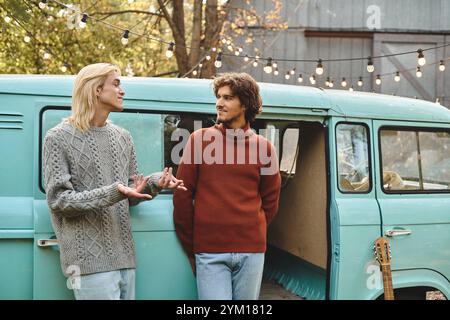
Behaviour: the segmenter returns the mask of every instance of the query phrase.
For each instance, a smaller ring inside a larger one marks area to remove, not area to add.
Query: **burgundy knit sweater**
[[[177,178],[183,180],[188,191],[175,191],[173,199],[174,207],[174,221],[177,234],[187,254],[191,256],[195,253],[266,252],[266,236],[267,226],[278,211],[281,178],[278,167],[278,161],[274,147],[268,140],[252,131],[247,123],[244,129],[245,133],[237,136],[228,135],[232,130],[220,125],[198,130],[191,134],[184,151],[183,157],[178,168]]]

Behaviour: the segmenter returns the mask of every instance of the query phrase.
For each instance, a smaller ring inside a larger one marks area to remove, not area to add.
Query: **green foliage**
[[[10,0],[0,0],[0,40],[2,44],[0,51],[0,73],[72,74],[76,74],[81,68],[87,64],[98,62],[109,62],[117,64],[123,71],[124,75],[130,72],[137,76],[150,76],[177,70],[175,59],[167,60],[164,55],[166,45],[148,38],[131,34],[128,45],[124,46],[121,42],[123,32],[99,22],[100,19],[113,26],[125,29],[130,29],[137,34],[143,34],[167,41],[171,41],[171,34],[166,32],[167,27],[164,20],[156,21],[157,17],[147,13],[152,1],[134,1],[133,5],[125,1],[100,0],[96,1],[84,0],[78,1],[81,12],[87,12],[89,16],[87,27],[83,29],[79,28],[69,29],[68,24],[75,16],[68,14],[62,15],[62,7],[49,0],[46,9],[40,9],[37,1],[26,0],[22,1]],[[142,13],[102,14],[110,12],[125,11],[130,9],[142,11]],[[26,43],[23,38],[28,35],[31,39],[30,43]],[[44,56],[45,51],[52,55],[47,60]],[[68,67],[65,73],[63,66]]]

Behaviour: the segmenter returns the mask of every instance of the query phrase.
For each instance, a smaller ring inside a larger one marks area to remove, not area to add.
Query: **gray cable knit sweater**
[[[67,276],[78,266],[81,275],[135,267],[135,252],[130,223],[129,206],[137,204],[139,200],[133,199],[128,200],[117,189],[118,183],[133,186],[133,175],[137,173],[136,155],[131,135],[126,130],[108,122],[104,127],[93,127],[83,134],[67,122],[63,122],[48,131],[44,140],[42,157],[45,188],[53,226],[60,248],[60,256],[63,273]],[[151,177],[145,191],[155,197],[159,191],[158,180],[162,173],[154,173]]]

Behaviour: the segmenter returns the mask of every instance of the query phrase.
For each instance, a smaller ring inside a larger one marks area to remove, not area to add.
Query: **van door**
[[[133,237],[135,242],[137,266],[136,275],[136,299],[196,299],[195,279],[193,275],[187,258],[184,254],[175,234],[172,215],[173,209],[171,193],[162,191],[154,200],[141,203],[130,210],[132,223]],[[58,247],[51,224],[48,208],[40,181],[41,198],[35,202],[35,246],[34,299],[73,299],[73,292],[69,289],[60,267]],[[166,157],[171,154],[166,149],[170,121],[173,117],[165,114],[155,113],[149,113],[144,110],[127,110],[120,113],[112,113],[109,118],[113,123],[127,129],[132,135],[136,150],[139,171],[144,174],[161,171],[166,162]],[[69,110],[62,108],[51,107],[41,111],[41,129],[42,137],[40,146],[47,130],[59,123],[61,119],[69,115]]]
[[[374,137],[376,176],[376,193],[382,216],[382,234],[388,237],[391,249],[391,267],[393,271],[408,270],[416,270],[418,286],[428,286],[421,276],[439,277],[445,281],[450,279],[450,252],[447,247],[450,242],[450,126],[443,124],[437,124],[385,121],[374,121]],[[393,273],[393,287],[398,287],[399,283],[396,284],[396,274]]]
[[[330,121],[329,139],[330,153],[330,229],[331,235],[330,288],[329,299],[369,299],[373,297],[375,289],[371,281],[376,268],[372,248],[373,242],[380,234],[380,215],[373,185],[373,154],[371,150],[372,140],[370,135],[372,124],[370,120],[332,117]]]

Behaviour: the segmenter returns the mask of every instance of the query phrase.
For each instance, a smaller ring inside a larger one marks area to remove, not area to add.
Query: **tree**
[[[221,50],[222,40],[228,40],[227,47],[233,47],[236,40],[252,41],[250,29],[256,26],[273,29],[282,29],[286,27],[285,23],[280,22],[279,14],[281,9],[281,1],[273,0],[274,9],[264,13],[258,13],[251,5],[251,1],[241,2],[233,6],[234,1],[208,0],[152,0],[130,0],[126,2],[117,0],[81,0],[78,5],[70,10],[51,0],[47,1],[47,6],[43,9],[39,7],[39,0],[0,0],[1,16],[1,26],[0,41],[6,44],[0,50],[0,73],[61,73],[66,72],[75,73],[83,66],[90,63],[102,61],[110,61],[118,65],[129,75],[149,76],[174,74],[192,76],[191,72],[201,61],[203,66],[198,76],[209,78],[215,74],[214,60],[217,52],[211,49]],[[164,53],[172,40],[175,44],[174,51],[175,59],[165,59]],[[130,31],[128,44],[124,46],[120,40],[125,29]],[[81,13],[87,13],[87,28],[80,28]],[[25,42],[26,37],[30,38],[30,42]]]

